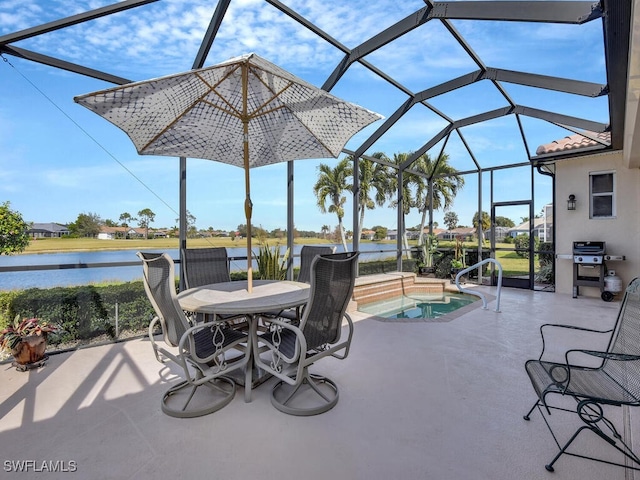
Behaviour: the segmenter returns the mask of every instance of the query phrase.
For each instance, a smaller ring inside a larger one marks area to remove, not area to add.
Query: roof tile
[[[552,142],[547,144],[541,145],[536,149],[536,155],[541,155],[590,148],[598,146],[602,146],[602,144],[580,134],[574,134]],[[584,132],[596,137],[604,143],[608,145],[611,143],[611,132]]]

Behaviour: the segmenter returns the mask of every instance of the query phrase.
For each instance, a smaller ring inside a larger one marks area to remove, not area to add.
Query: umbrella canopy
[[[210,67],[134,83],[75,97],[75,101],[106,119],[127,133],[141,155],[178,156],[213,160],[245,168],[248,276],[251,289],[251,205],[249,168],[296,159],[338,157],[347,141],[357,132],[382,117],[376,113],[340,99],[308,83],[255,54],[247,54]]]

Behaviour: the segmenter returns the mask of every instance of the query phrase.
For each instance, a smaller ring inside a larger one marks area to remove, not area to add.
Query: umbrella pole
[[[249,186],[249,171],[248,167],[245,171],[245,179],[247,187],[247,195],[245,201],[245,211],[247,226],[246,224],[247,236],[247,289],[250,294],[252,290],[252,242],[251,218],[252,214],[252,203],[250,197]]]
[[[245,210],[247,233],[247,289],[250,294],[252,291],[253,277],[252,270],[252,247],[251,243],[252,237],[251,225],[252,209],[252,204],[250,194],[250,177],[249,154],[249,139],[248,124],[249,120],[247,108],[248,84],[248,68],[246,62],[242,66],[243,110],[242,120],[243,122],[243,146],[245,177],[245,185],[246,197],[244,206]]]

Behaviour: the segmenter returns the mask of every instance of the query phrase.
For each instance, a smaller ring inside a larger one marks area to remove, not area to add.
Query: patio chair
[[[318,255],[324,255],[333,254],[335,251],[335,247],[325,246],[318,246],[306,245],[302,247],[300,254],[300,268],[298,273],[297,282],[310,283],[311,264],[314,258]],[[295,309],[289,309],[281,311],[267,312],[263,314],[266,319],[271,318],[278,317],[299,323],[303,307],[299,307]]]
[[[297,282],[310,283],[311,264],[316,255],[327,255],[335,253],[335,247],[306,245],[302,247],[300,254],[300,268],[298,273]]]
[[[227,282],[231,281],[228,256],[225,247],[211,247],[209,248],[186,248],[182,250],[182,258],[184,262],[183,270],[185,287],[188,289],[210,284]],[[237,315],[217,316],[227,321],[228,323],[236,328],[245,328],[248,326],[246,317]],[[194,316],[196,322],[210,320],[214,320],[210,316],[197,312]]]
[[[640,280],[637,278],[631,281],[625,292],[615,324],[611,330],[601,331],[565,325],[546,324],[541,327],[543,347],[539,360],[527,360],[525,367],[538,398],[524,419],[528,421],[534,409],[538,408],[560,451],[545,468],[553,472],[555,462],[564,454],[593,460],[640,471],[640,459],[632,451],[610,420],[606,418],[604,406],[640,406]],[[583,335],[609,335],[608,347],[603,351],[576,348],[565,351],[564,362],[544,361],[545,346],[550,340],[543,335],[552,328],[588,332]],[[577,404],[575,411],[584,425],[580,426],[562,447],[545,415],[551,415],[551,410],[570,412],[575,410],[547,404],[547,397],[550,393],[573,398]],[[604,459],[567,451],[582,431],[591,431],[604,440],[624,455],[626,463],[619,463]]]
[[[330,356],[340,359],[347,358],[353,333],[353,323],[346,310],[353,292],[358,253],[342,253],[329,255],[316,256],[311,264],[311,289],[309,302],[304,310],[299,326],[278,318],[272,320],[266,333],[253,337],[253,347],[257,353],[261,343],[263,354],[256,354],[255,362],[257,366],[281,380],[272,389],[271,402],[279,410],[287,414],[308,416],[323,413],[334,407],[338,400],[338,389],[336,383],[329,379],[309,372],[309,367],[324,357]],[[347,320],[348,332],[346,340],[341,338],[343,320]]]
[[[184,281],[187,289],[209,284],[227,282],[231,281],[227,251],[225,247],[214,247],[210,248],[186,248],[182,250],[182,257],[184,262],[183,271],[185,276]]]
[[[225,406],[233,399],[236,389],[235,382],[226,375],[247,365],[250,346],[247,335],[237,330],[228,327],[223,321],[212,321],[191,326],[180,306],[176,296],[174,261],[166,254],[137,252],[143,263],[144,284],[147,295],[157,315],[149,324],[149,337],[157,360],[164,364],[171,361],[179,366],[185,379],[169,389],[162,397],[162,411],[168,415],[176,417],[195,417],[214,412]],[[166,347],[157,342],[154,335],[155,329],[159,324]]]

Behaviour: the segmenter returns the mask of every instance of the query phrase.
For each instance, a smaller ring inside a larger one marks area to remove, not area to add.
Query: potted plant
[[[4,352],[11,353],[14,358],[14,364],[18,370],[23,371],[35,367],[43,365],[46,360],[45,352],[47,343],[47,338],[48,334],[57,330],[55,326],[46,321],[41,320],[37,318],[20,319],[19,314],[10,325],[0,332],[0,347]]]

